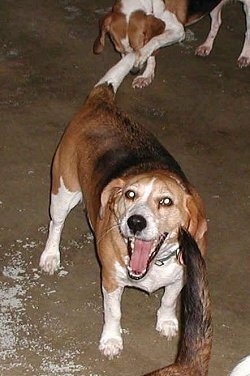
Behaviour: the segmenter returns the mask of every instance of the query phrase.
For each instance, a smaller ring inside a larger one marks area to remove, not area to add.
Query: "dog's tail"
[[[125,56],[115,65],[111,68],[95,86],[98,86],[105,83],[112,86],[115,93],[125,77],[130,71],[134,66],[135,60],[135,53],[130,53]]]
[[[182,228],[179,233],[180,252],[179,256],[183,261],[186,266],[186,284],[182,291],[183,313],[183,332],[181,336],[179,351],[175,363],[167,367],[148,374],[147,376],[205,376],[208,372],[208,364],[211,352],[212,340],[212,326],[210,302],[210,298],[208,288],[206,265],[204,260],[195,241],[189,233]]]
[[[183,262],[186,266],[186,273],[187,277],[186,284],[183,290],[183,318],[184,326],[179,351],[176,362],[179,364],[185,364],[197,370],[199,375],[206,375],[208,371],[208,363],[210,358],[212,343],[212,328],[211,307],[207,276],[206,264],[195,241],[187,231],[181,229],[179,235],[180,249],[182,253]]]
[[[230,374],[230,376],[250,376],[250,356],[248,356],[246,357],[240,361],[232,371]]]

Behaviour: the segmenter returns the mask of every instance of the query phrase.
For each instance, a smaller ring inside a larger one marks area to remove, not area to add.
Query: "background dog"
[[[105,35],[108,33],[117,51],[124,55],[133,51],[138,52],[135,66],[141,68],[146,61],[146,67],[143,73],[134,79],[132,86],[136,88],[141,88],[150,84],[154,78],[155,62],[154,52],[160,48],[181,41],[185,38],[185,34],[184,27],[196,22],[209,13],[211,18],[211,28],[205,41],[197,48],[195,53],[200,56],[205,56],[209,55],[212,49],[214,41],[221,24],[221,9],[229,0],[188,0],[180,1],[170,0],[166,1],[160,0],[116,0],[112,9],[100,21],[100,28],[98,37],[95,41],[93,49],[95,53],[99,54],[103,50],[105,42]],[[239,0],[243,2],[246,16],[246,24],[247,28],[243,48],[238,59],[238,64],[240,68],[250,66],[250,0]]]
[[[103,77],[92,91],[81,109],[66,129],[54,156],[52,171],[52,182],[50,211],[51,217],[48,240],[40,259],[40,267],[51,275],[58,269],[60,262],[59,242],[65,219],[70,210],[84,198],[87,215],[95,236],[96,246],[102,269],[102,287],[104,303],[104,324],[99,347],[103,354],[111,358],[119,353],[123,348],[121,332],[121,296],[125,286],[132,286],[151,292],[161,287],[166,287],[157,316],[156,330],[170,339],[178,332],[178,322],[176,316],[176,302],[184,282],[184,268],[178,261],[176,255],[179,249],[178,234],[180,227],[184,227],[194,238],[203,254],[205,254],[207,225],[202,202],[198,194],[188,181],[179,165],[154,136],[143,127],[133,121],[115,105],[114,94],[123,79],[133,66],[135,61],[135,53],[127,55]]]
[[[99,20],[99,34],[94,43],[93,49],[94,53],[99,54],[104,50],[106,33],[108,34],[112,41],[116,50],[123,56],[133,51],[137,52],[154,37],[163,33],[166,25],[160,18],[156,18],[153,14],[152,1],[131,0],[119,1],[119,0],[114,3],[112,10]],[[132,85],[135,88],[141,88],[149,85],[154,78],[155,67],[156,63],[154,53],[146,60],[146,66],[142,74],[141,74],[134,79]]]
[[[180,248],[180,252],[179,256],[186,266],[186,284],[182,291],[183,319],[184,324],[183,331],[180,341],[180,345],[178,354],[174,364],[148,374],[145,376],[205,376],[208,372],[208,365],[210,357],[212,344],[212,327],[211,308],[206,268],[205,262],[194,239],[185,231],[181,230],[179,236]]]

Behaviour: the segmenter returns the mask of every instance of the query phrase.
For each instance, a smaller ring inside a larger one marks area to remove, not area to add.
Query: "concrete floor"
[[[107,48],[101,56],[92,55],[92,45],[97,33],[97,19],[110,5],[111,1],[49,0],[40,1],[28,0],[0,0],[0,158],[1,162],[0,211],[0,375],[9,376],[27,375],[136,376],[169,363],[175,358],[177,341],[168,342],[155,332],[155,316],[162,290],[149,296],[137,290],[126,289],[122,304],[125,349],[120,357],[111,361],[104,359],[97,350],[102,323],[102,302],[100,290],[100,271],[95,255],[92,238],[81,207],[77,207],[68,218],[62,240],[62,265],[58,274],[51,277],[41,273],[38,268],[38,260],[45,243],[47,231],[51,158],[65,126],[77,110],[92,87],[119,58],[107,40]],[[154,132],[180,163],[189,178],[200,192],[205,202],[209,224],[209,250],[207,258],[213,306],[214,330],[214,342],[209,376],[225,376],[239,359],[250,352],[250,301],[249,297],[250,277],[249,269],[250,263],[249,221],[250,215],[250,140],[249,136],[250,114],[250,68],[240,70],[235,63],[242,47],[245,23],[240,3],[227,5],[223,13],[223,24],[211,56],[205,59],[194,56],[195,47],[202,42],[209,28],[208,17],[189,29],[184,43],[163,49],[158,55],[156,78],[151,86],[141,91],[131,89],[132,76],[128,76],[119,90],[117,100],[121,107]]]

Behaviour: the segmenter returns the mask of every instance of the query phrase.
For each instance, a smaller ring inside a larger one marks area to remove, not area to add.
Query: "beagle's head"
[[[181,227],[185,228],[194,238],[200,247],[202,254],[205,250],[205,234],[207,230],[207,225],[201,200],[193,188],[187,187],[175,174],[164,172],[143,174],[123,179],[116,179],[107,186],[103,192],[101,199],[101,216],[104,215],[105,208],[112,212],[119,229],[119,232],[127,248],[128,259],[127,264],[127,268],[130,278],[136,279],[140,279],[144,277],[157,255],[161,256],[165,255],[170,244],[178,244],[178,234]]]
[[[93,49],[94,53],[99,54],[104,50],[106,33],[108,34],[116,50],[123,55],[125,55],[133,51],[137,51],[141,48],[154,36],[161,34],[165,28],[164,22],[151,15],[146,15],[146,13],[140,10],[134,12],[127,18],[125,14],[113,10],[108,13],[100,20],[99,27],[99,34],[94,43]]]

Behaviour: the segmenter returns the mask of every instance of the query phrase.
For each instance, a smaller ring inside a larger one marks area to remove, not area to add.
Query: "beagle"
[[[157,315],[156,330],[168,338],[175,336],[178,330],[178,322],[176,316],[176,305],[178,296],[183,286],[184,272],[176,257],[179,248],[178,231],[181,226],[188,230],[196,241],[202,253],[205,254],[207,225],[201,198],[188,181],[179,165],[151,133],[134,121],[115,104],[114,94],[125,76],[129,73],[135,62],[136,55],[132,53],[127,55],[111,68],[92,90],[79,112],[67,127],[56,151],[53,162],[50,212],[51,216],[48,239],[40,260],[40,267],[51,275],[58,269],[60,262],[59,242],[65,219],[70,210],[84,198],[87,215],[95,236],[97,252],[101,265],[103,298],[104,302],[104,324],[99,347],[102,353],[110,358],[119,354],[123,347],[121,332],[121,297],[125,286],[132,286],[146,291],[150,293],[162,287],[166,288]]]
[[[211,353],[213,332],[212,328],[211,307],[207,276],[206,265],[202,256],[196,243],[189,233],[181,229],[179,235],[180,250],[179,257],[186,267],[186,284],[182,292],[183,333],[181,335],[178,354],[175,363],[156,371],[152,372],[144,376],[206,376],[208,373],[208,366]]]
[[[135,63],[135,67],[142,68],[145,62],[146,67],[142,75],[135,78],[132,84],[133,88],[141,88],[149,85],[153,81],[156,62],[154,54],[159,48],[170,45],[174,43],[182,41],[185,37],[184,27],[196,22],[209,13],[211,18],[211,28],[205,42],[200,45],[195,51],[196,55],[203,56],[209,55],[212,49],[214,41],[221,24],[221,9],[229,0],[163,0],[116,0],[111,11],[106,14],[100,21],[99,30],[99,34],[94,43],[93,51],[97,54],[101,53],[104,47],[106,33],[108,33],[113,43],[115,48],[122,56],[134,50],[137,54],[137,58]],[[243,48],[238,59],[238,64],[240,68],[250,66],[250,0],[239,0],[243,2],[246,16],[246,24],[247,28]]]

